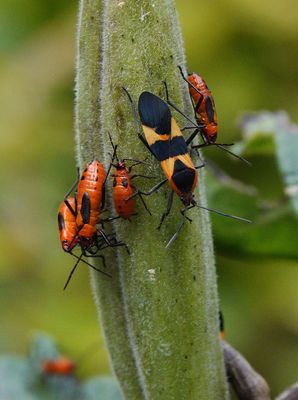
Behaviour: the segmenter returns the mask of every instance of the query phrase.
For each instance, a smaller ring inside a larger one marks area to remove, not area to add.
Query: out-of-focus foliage
[[[1,130],[0,253],[0,311],[1,315],[0,352],[24,353],[32,330],[37,329],[50,332],[67,353],[75,360],[94,342],[94,354],[81,362],[77,372],[79,377],[108,372],[108,362],[102,339],[97,337],[98,325],[90,295],[87,266],[81,265],[66,292],[61,291],[67,275],[74,262],[71,257],[63,253],[58,242],[56,211],[60,201],[75,178],[73,127],[73,91],[76,2],[24,0],[15,1],[1,0],[0,69],[1,98],[0,117]],[[204,154],[235,179],[258,190],[254,197],[220,186],[215,178],[208,174],[209,205],[214,208],[253,219],[254,223],[249,225],[212,215],[222,308],[225,315],[227,340],[232,343],[267,380],[274,396],[297,379],[298,329],[298,297],[297,290],[298,272],[297,220],[284,194],[284,184],[273,149],[273,142],[264,151],[246,155],[253,164],[251,168],[229,157],[218,149],[205,149]],[[190,69],[203,75],[214,95],[219,121],[219,140],[238,141],[242,138],[235,122],[244,111],[285,110],[295,123],[298,103],[297,44],[298,22],[292,0],[280,2],[248,0],[194,1],[177,0],[177,6],[182,25]]]
[[[249,114],[244,117],[242,123],[244,133],[244,140],[238,144],[238,151],[247,154],[265,154],[269,152],[269,154],[276,154],[279,167],[284,183],[284,191],[290,198],[297,214],[298,212],[298,160],[297,156],[298,152],[298,126],[291,124],[286,113],[281,112],[277,113],[262,112],[262,113]]]
[[[54,342],[47,336],[43,334],[38,334],[32,343],[30,352],[27,358],[15,356],[4,356],[0,357],[0,398],[14,400],[38,400],[38,399],[51,400],[117,400],[122,398],[117,381],[115,379],[107,377],[94,377],[86,381],[82,381],[77,378],[75,373],[65,374],[54,373],[45,371],[43,367],[44,363],[57,359],[61,356]]]

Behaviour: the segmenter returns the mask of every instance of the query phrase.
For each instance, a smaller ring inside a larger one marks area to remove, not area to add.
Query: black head
[[[195,205],[196,204],[194,200],[193,194],[190,190],[189,192],[181,193],[180,195],[180,199],[186,208],[187,207],[191,205],[191,204]]]
[[[126,169],[125,162],[124,160],[119,160],[116,167],[117,170],[124,170]]]

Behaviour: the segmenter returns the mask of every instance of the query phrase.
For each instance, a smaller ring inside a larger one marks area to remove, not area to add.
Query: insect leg
[[[159,230],[161,227],[165,218],[168,216],[171,210],[173,202],[174,191],[172,189],[170,193],[169,193],[167,205],[166,211],[163,213],[159,224],[157,228]]]
[[[194,205],[189,205],[191,206],[186,207],[181,211],[182,217],[181,221],[175,233],[169,241],[166,246],[167,249],[174,241],[178,236],[184,225],[187,219],[189,220],[186,215],[187,210],[188,210],[194,207]]]
[[[67,287],[72,277],[72,276],[76,269],[79,263],[80,262],[83,255],[83,253],[81,253],[81,254],[78,258],[68,277],[66,282],[63,288],[64,291]]]
[[[76,217],[77,210],[75,209],[74,211],[67,199],[68,196],[72,193],[74,189],[77,185],[80,179],[79,167],[78,169],[77,167],[77,178],[65,195],[64,198],[64,202],[72,214]]]
[[[112,243],[104,232],[103,230],[98,229],[97,231],[99,235],[101,235],[103,239],[109,247],[112,247],[125,246],[125,247],[127,251],[129,255],[130,253],[129,249],[126,243],[119,241],[114,242],[116,243]]]
[[[140,177],[148,179],[152,179],[156,178],[155,176],[151,177],[153,176],[148,176],[140,174],[135,174],[130,177],[131,180],[137,177]]]
[[[188,121],[194,126],[192,127],[199,129],[205,127],[205,125],[199,125],[194,122],[185,114],[174,104],[172,102],[169,97],[167,84],[165,80],[164,82],[165,90],[166,102],[174,109],[179,113]]]
[[[127,89],[123,87],[123,89],[127,95],[130,102],[133,115],[135,123],[136,129],[137,134],[139,138],[145,146],[151,153],[153,155],[154,155],[148,144],[146,140],[141,133],[140,126],[137,117],[136,109],[131,96]]]
[[[148,196],[155,192],[156,191],[168,181],[168,179],[166,178],[153,187],[147,192],[143,192],[138,190],[133,194],[126,199],[124,200],[126,201],[130,200],[130,199],[135,197],[140,194],[143,195]]]
[[[139,195],[141,201],[144,206],[144,207],[149,214],[152,215],[143,198],[141,193],[137,194]]]

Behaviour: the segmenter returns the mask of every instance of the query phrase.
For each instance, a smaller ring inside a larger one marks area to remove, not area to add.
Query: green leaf
[[[36,333],[33,339],[30,349],[29,356],[31,367],[36,373],[41,373],[41,365],[43,361],[57,358],[60,354],[57,347],[52,338],[48,335],[40,332],[41,333]]]
[[[242,129],[243,140],[234,145],[233,149],[237,154],[254,155],[270,155],[274,153],[275,147],[274,137],[277,130],[277,127],[288,122],[288,118],[286,112],[271,113],[273,112],[262,112],[258,113],[253,113],[245,114],[240,121],[240,125]]]
[[[31,387],[34,383],[35,377],[31,370],[30,365],[26,360],[20,357],[16,356],[2,356],[0,359],[0,399],[6,400],[38,400],[38,397],[31,392]]]
[[[285,185],[285,192],[290,198],[294,209],[297,215],[298,213],[298,129],[297,125],[292,125],[288,123],[280,125],[278,131],[275,136],[277,157],[279,166]]]
[[[249,196],[244,192],[236,191],[235,189],[224,187],[217,182],[212,176],[208,175],[208,181],[207,190],[209,206],[217,210],[250,219],[252,223],[248,224],[235,220],[212,214],[212,219],[214,234],[216,242],[216,248],[223,253],[238,254],[265,255],[283,257],[297,257],[298,253],[297,242],[297,221],[292,217],[291,209],[287,202],[275,202],[266,208],[266,203],[260,205],[260,199],[256,196]]]
[[[248,114],[243,118],[241,123],[243,131],[243,141],[236,144],[234,149],[236,153],[243,153],[251,155],[260,155],[276,153],[279,167],[281,172],[285,187],[284,191],[290,198],[295,212],[298,213],[298,127],[290,122],[288,115],[284,112],[279,112],[275,113],[269,112]]]
[[[82,400],[119,400],[123,399],[118,382],[115,378],[105,377],[96,377],[89,380],[82,385]]]

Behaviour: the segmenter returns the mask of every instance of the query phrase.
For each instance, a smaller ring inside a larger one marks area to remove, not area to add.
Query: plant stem
[[[114,370],[119,380],[126,398],[130,400],[151,399],[199,399],[222,400],[228,398],[222,356],[218,340],[218,303],[212,239],[208,213],[196,208],[190,213],[192,224],[187,223],[177,239],[169,249],[165,249],[166,244],[175,231],[180,221],[181,202],[177,197],[170,215],[164,223],[160,232],[156,229],[167,202],[166,196],[170,188],[166,185],[162,190],[146,199],[153,216],[149,216],[141,204],[137,204],[137,216],[132,217],[132,222],[117,219],[113,225],[118,239],[126,242],[130,249],[130,256],[122,249],[107,252],[107,259],[113,278],[109,280],[93,274],[93,286],[97,304],[101,310],[103,327]],[[177,65],[186,66],[180,30],[173,0],[105,0],[102,4],[102,20],[101,43],[97,42],[100,30],[92,33],[88,24],[81,23],[79,31],[79,58],[77,78],[77,131],[81,166],[96,155],[108,167],[111,149],[108,132],[118,146],[120,157],[130,157],[142,160],[149,156],[146,167],[142,165],[137,167],[137,173],[163,178],[159,165],[138,139],[129,103],[122,87],[126,87],[136,101],[142,91],[147,90],[164,98],[163,82],[166,78],[172,100],[192,118],[192,110],[186,86],[178,74]],[[87,21],[93,13],[97,18],[101,8],[97,1],[81,2],[81,21]],[[198,204],[206,205],[204,186],[204,173],[200,173],[199,188],[195,194]],[[159,181],[139,179],[136,185],[145,191]],[[107,184],[109,210],[113,209],[111,205],[111,184]],[[186,122],[177,117],[181,127]],[[101,49],[101,64],[99,64],[99,49]],[[87,67],[88,73],[83,71],[83,66]],[[100,111],[96,106],[99,99]]]

